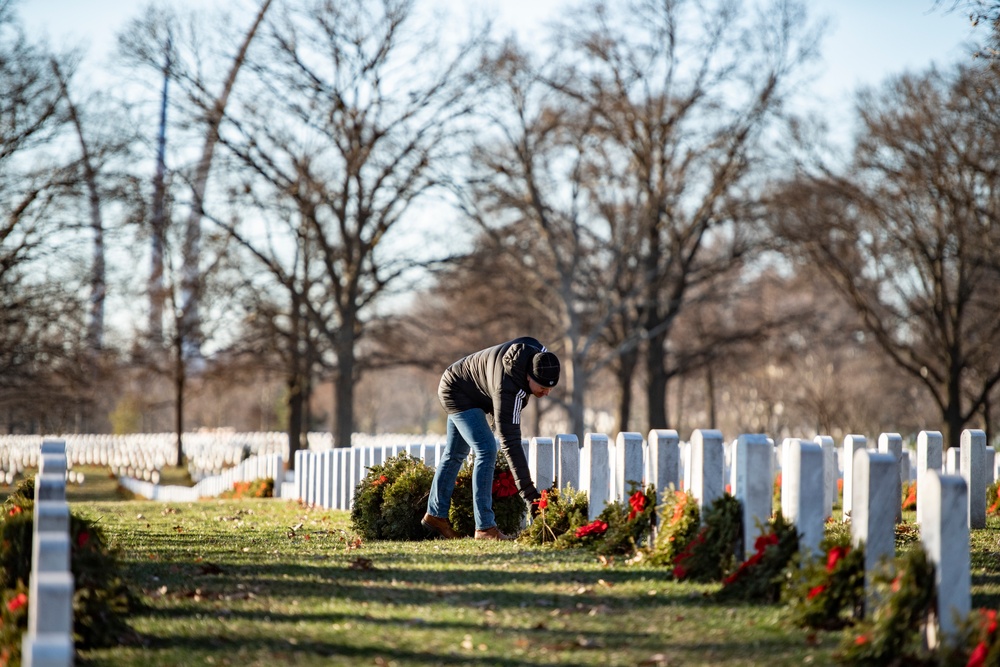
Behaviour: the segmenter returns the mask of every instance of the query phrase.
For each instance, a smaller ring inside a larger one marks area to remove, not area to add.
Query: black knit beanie
[[[556,385],[559,379],[560,373],[560,363],[555,354],[547,351],[536,353],[532,359],[531,368],[528,373],[535,382],[544,387],[552,387]]]

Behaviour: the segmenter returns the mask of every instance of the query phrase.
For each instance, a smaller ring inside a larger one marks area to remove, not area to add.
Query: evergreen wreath
[[[575,491],[570,485],[561,490],[554,488],[543,490],[538,505],[538,513],[531,523],[519,536],[519,541],[535,545],[546,545],[561,549],[587,545],[587,538],[596,538],[599,534],[592,529],[579,536],[579,531],[587,524],[589,509],[588,494],[584,491]]]
[[[865,611],[866,617],[853,628],[846,631],[834,659],[842,664],[857,665],[923,665],[938,664],[936,658],[924,643],[923,629],[934,621],[932,613],[935,601],[934,565],[928,560],[925,550],[919,544],[872,574],[870,599],[881,601],[876,608]]]
[[[74,583],[73,600],[73,621],[74,643],[77,649],[104,647],[135,643],[136,634],[127,624],[128,616],[140,607],[139,600],[126,585],[122,577],[117,551],[111,549],[99,525],[94,521],[69,513],[70,565]],[[32,563],[34,508],[34,477],[21,481],[0,509],[0,597],[4,605],[0,612],[2,627],[0,634],[0,664],[10,664],[1,660],[5,656],[14,661],[19,656],[21,636],[26,628],[27,606],[30,602],[27,589]]]
[[[779,509],[767,530],[756,538],[754,546],[754,553],[723,579],[723,586],[716,594],[717,599],[778,602],[781,596],[784,570],[791,560],[799,551],[799,533],[791,522],[786,521]]]
[[[849,535],[829,536],[821,542],[822,558],[796,556],[786,570],[782,597],[795,624],[804,627],[828,630],[840,629],[853,624],[861,617],[864,600],[864,553],[862,548],[852,549]]]
[[[402,469],[391,484],[384,484],[382,514],[383,528],[389,539],[414,541],[424,539],[427,532],[420,522],[426,512],[430,489],[435,471],[418,460],[417,464]]]
[[[642,546],[648,545],[655,522],[655,506],[656,492],[652,484],[644,489],[638,484],[630,482],[628,501],[624,503],[616,500],[606,505],[598,517],[599,522],[581,537],[573,539],[585,540],[600,556],[629,555],[637,553]]]
[[[990,484],[988,487],[986,495],[987,500],[990,504],[987,508],[987,516],[1000,516],[1000,479]]]
[[[495,465],[492,491],[493,509],[497,526],[500,531],[509,535],[519,533],[527,515],[527,505],[518,493],[514,479],[505,456],[498,456]],[[472,485],[473,467],[468,459],[459,471],[451,501],[449,516],[452,527],[461,535],[472,537],[476,528],[475,524]]]
[[[358,483],[355,489],[351,517],[353,530],[366,540],[392,539],[399,540],[420,539],[426,535],[426,530],[420,530],[420,520],[425,512],[434,472],[421,461],[405,453],[401,453],[396,456],[388,458],[384,463],[371,466],[367,476]],[[386,492],[402,477],[405,488],[411,493],[400,492],[389,496],[390,504],[386,506]]]
[[[21,655],[23,635],[27,630],[28,622],[28,589],[25,583],[18,581],[17,587],[0,590],[0,665],[21,665]]]
[[[673,560],[673,574],[677,580],[710,581],[721,581],[725,573],[733,571],[735,564],[735,553],[742,533],[741,506],[739,500],[727,493],[714,501],[705,514],[703,524],[696,535]]]
[[[917,506],[917,481],[908,481],[903,483],[902,496],[902,504],[901,506],[903,511],[915,511]]]
[[[955,646],[949,648],[944,663],[948,664],[965,665],[969,667],[983,667],[1000,664],[1000,632],[998,632],[998,614],[996,610],[982,608],[972,610],[968,616],[960,622],[957,630]]]
[[[263,498],[270,498],[274,497],[274,478],[259,478],[251,481],[239,481],[234,483],[232,488],[222,492],[218,497],[224,499]]]
[[[700,511],[697,500],[692,495],[680,490],[675,490],[671,484],[663,495],[664,501],[660,508],[656,539],[648,559],[653,565],[673,567],[675,559],[696,536],[700,527]]]

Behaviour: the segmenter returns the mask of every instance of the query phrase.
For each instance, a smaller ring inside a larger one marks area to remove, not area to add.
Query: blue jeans
[[[497,452],[496,439],[487,421],[485,412],[480,409],[471,409],[458,413],[448,415],[446,443],[431,486],[427,512],[433,516],[447,518],[457,476],[471,449],[474,453],[472,484],[476,530],[486,530],[496,526],[495,517],[492,507],[492,488]]]

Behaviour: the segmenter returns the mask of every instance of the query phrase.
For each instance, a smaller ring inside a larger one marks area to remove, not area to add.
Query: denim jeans
[[[449,415],[447,421],[447,437],[441,460],[437,467],[431,487],[427,512],[434,516],[447,518],[457,476],[471,449],[474,453],[472,484],[476,530],[486,530],[496,526],[492,503],[492,487],[497,451],[496,439],[487,421],[485,412],[480,409],[471,409],[458,413]]]

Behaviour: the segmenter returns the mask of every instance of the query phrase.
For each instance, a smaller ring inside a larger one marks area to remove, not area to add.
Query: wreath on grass
[[[816,629],[834,630],[853,625],[862,616],[864,601],[864,553],[862,548],[852,548],[850,538],[842,534],[829,536],[821,542],[822,558],[796,556],[787,570],[782,595],[794,623],[799,626]]]
[[[767,530],[757,537],[754,544],[754,553],[723,579],[723,587],[715,594],[718,600],[735,600],[778,602],[781,596],[784,570],[799,550],[799,533],[793,524],[787,521],[779,510],[770,523]]]
[[[703,525],[699,528],[696,535],[672,559],[674,577],[679,580],[688,580],[704,582],[721,581],[725,574],[734,570],[736,561],[735,554],[741,538],[742,513],[740,502],[728,492],[714,501],[705,513]]]
[[[351,517],[353,530],[366,540],[414,540],[423,539],[427,532],[419,523],[425,513],[434,471],[419,460],[405,453],[401,453],[396,456],[388,458],[384,463],[371,466],[367,476],[359,482],[355,489]]]
[[[865,619],[846,631],[834,659],[841,663],[859,665],[909,665],[938,664],[932,650],[926,645],[923,631],[936,622],[933,616],[935,581],[935,570],[922,547],[916,546],[871,574],[871,599],[881,601],[875,609],[867,610]]]
[[[1000,516],[1000,479],[992,483],[988,486],[986,496],[987,500],[990,504],[987,508],[986,513],[990,516]]]
[[[430,536],[420,522],[425,513],[435,471],[416,458],[403,452],[380,464],[371,466],[366,477],[359,482],[355,490],[351,518],[353,530],[366,540],[421,540]],[[506,462],[498,458],[493,481],[493,506],[498,526],[503,533],[514,533],[519,531],[527,512],[526,505],[520,497]],[[457,533],[471,537],[475,530],[472,493],[472,467],[467,461],[459,472],[452,497],[449,518]]]
[[[606,523],[601,531],[592,527],[579,533],[588,524],[589,504],[587,492],[575,490],[568,486],[561,490],[556,488],[542,490],[538,506],[538,513],[527,528],[519,535],[519,541],[538,546],[545,545],[560,549],[582,546],[602,535],[607,529]]]
[[[136,635],[126,622],[131,613],[140,608],[139,598],[127,587],[123,579],[117,552],[110,548],[100,526],[94,521],[69,513],[70,565],[74,583],[73,600],[73,624],[74,642],[77,649],[100,648],[135,643]],[[11,661],[19,660],[22,634],[27,628],[28,585],[32,564],[34,512],[34,477],[21,482],[0,508],[0,600],[4,606],[0,610],[0,664],[10,664],[3,661],[4,655]]]
[[[901,507],[903,511],[915,511],[917,506],[917,481],[908,481],[903,483],[902,492],[902,500]]]
[[[600,556],[634,555],[642,548],[650,546],[652,533],[656,518],[655,508],[656,492],[653,485],[649,485],[644,489],[638,484],[631,482],[627,502],[616,500],[606,505],[597,518],[598,524],[585,532],[584,537],[577,537],[574,532],[574,540],[587,540],[589,536],[597,537],[600,530],[599,539],[592,539],[585,545],[592,547]]]
[[[495,463],[492,491],[493,510],[497,527],[501,532],[510,535],[520,532],[527,514],[527,505],[518,493],[515,481],[505,457],[498,456]],[[475,521],[472,485],[473,467],[467,459],[459,471],[451,501],[449,516],[452,527],[461,535],[472,537],[476,528]]]
[[[223,499],[266,498],[270,498],[274,497],[274,478],[259,478],[251,481],[238,481],[234,483],[232,488],[224,491],[216,497]]]
[[[950,652],[954,658],[948,664],[964,664],[968,667],[983,667],[1000,664],[1000,632],[998,632],[998,614],[996,610],[981,608],[972,610],[968,617],[961,622],[956,633],[957,637],[956,645]]]
[[[28,621],[28,588],[23,582],[19,581],[14,588],[6,588],[0,591],[0,665],[10,665],[21,664],[22,636],[27,631]]]
[[[677,556],[685,550],[690,542],[696,537],[700,528],[700,510],[697,499],[692,495],[683,491],[674,489],[672,484],[663,495],[664,501],[660,509],[660,520],[654,545],[648,558],[653,565],[672,567]]]

